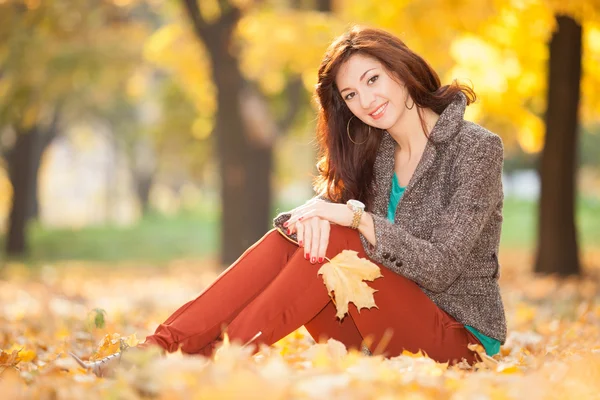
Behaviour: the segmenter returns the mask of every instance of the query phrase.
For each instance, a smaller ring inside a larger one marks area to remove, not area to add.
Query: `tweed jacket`
[[[506,338],[506,323],[504,309],[498,283],[499,272],[498,253],[502,219],[503,191],[501,178],[503,163],[503,145],[500,137],[474,123],[464,120],[466,98],[463,93],[458,93],[451,104],[444,110],[431,132],[430,139],[398,205],[393,223],[386,218],[393,176],[395,140],[385,131],[376,156],[373,182],[375,193],[372,209],[366,210],[373,217],[376,245],[371,245],[361,233],[361,241],[368,258],[414,281],[433,302],[460,322],[504,343]],[[278,214],[273,223],[280,232],[296,242],[296,234],[288,235],[282,225],[290,216],[290,212]],[[324,200],[329,200],[324,196],[317,196]]]

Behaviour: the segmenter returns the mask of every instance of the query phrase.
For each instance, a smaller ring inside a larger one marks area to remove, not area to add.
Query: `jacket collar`
[[[453,138],[459,131],[464,116],[466,105],[466,96],[460,91],[452,101],[440,115],[430,134],[430,139],[427,143],[426,147],[413,175],[410,180],[401,200],[401,202],[407,197],[415,184],[434,163],[437,154],[436,145],[443,143]],[[374,166],[375,170],[375,181],[377,189],[374,201],[373,210],[376,214],[382,215],[386,215],[394,168],[394,152],[396,143],[392,136],[386,131],[384,131]]]
[[[461,124],[463,120],[467,103],[467,99],[463,92],[458,92],[451,103],[447,106],[441,114],[438,120],[431,131],[430,138],[435,144],[445,142],[451,139],[459,132]]]
[[[438,120],[434,126],[430,134],[430,141],[436,144],[443,143],[451,139],[459,132],[461,123],[464,119],[464,115],[467,101],[466,97],[463,92],[458,92],[451,103],[447,106],[441,114]],[[387,131],[384,131],[382,141],[379,152],[389,152],[390,148],[393,152],[395,145],[395,141]]]

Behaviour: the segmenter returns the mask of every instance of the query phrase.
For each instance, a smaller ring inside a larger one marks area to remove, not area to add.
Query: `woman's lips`
[[[369,114],[372,118],[376,120],[379,119],[384,115],[388,105],[389,101],[380,106],[376,111],[372,112],[374,113]]]

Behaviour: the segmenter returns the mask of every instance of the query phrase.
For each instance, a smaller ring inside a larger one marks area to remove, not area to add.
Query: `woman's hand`
[[[343,226],[350,226],[353,219],[353,213],[346,204],[332,203],[317,199],[315,199],[291,211],[291,217],[284,225],[287,229],[298,221],[302,221],[313,217],[317,217],[335,224]]]
[[[328,244],[331,223],[337,224],[343,226],[350,226],[353,218],[353,212],[344,204],[337,204],[315,199],[291,211],[291,217],[283,226],[288,229],[288,234],[296,232],[299,246],[304,248],[305,258],[309,259],[312,263],[319,262],[320,264],[324,260]]]
[[[330,222],[326,220],[316,217],[311,217],[302,221],[298,221],[293,224],[290,229],[292,232],[296,230],[299,247],[304,247],[304,257],[314,264],[316,262],[322,263],[325,258],[326,252],[328,245],[330,233]]]

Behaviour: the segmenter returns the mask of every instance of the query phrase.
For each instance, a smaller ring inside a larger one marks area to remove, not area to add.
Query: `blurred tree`
[[[243,40],[237,36],[242,18],[258,11],[261,2],[184,0],[182,3],[200,46],[196,45],[196,68],[190,70],[190,53],[169,52],[170,44],[192,47],[181,43],[186,34],[176,25],[165,27],[148,46],[148,57],[160,64],[179,72],[187,90],[197,105],[200,115],[195,134],[203,136],[214,129],[219,166],[222,201],[221,259],[224,264],[231,264],[250,245],[261,237],[268,228],[271,208],[271,176],[273,160],[273,146],[278,132],[287,132],[299,111],[303,109],[301,99],[307,99],[299,73],[290,73],[287,79],[278,80],[283,84],[274,91],[264,90],[264,86],[244,72]],[[266,73],[274,71],[278,78],[283,78],[282,71],[277,71],[274,65]],[[289,4],[293,7],[306,7],[302,2],[294,1]],[[281,117],[275,119],[273,109],[279,107]],[[262,50],[272,51],[268,42],[262,45]],[[215,84],[213,89],[207,82],[207,78]],[[323,7],[329,2],[320,2],[318,6]],[[207,93],[211,94],[212,99],[205,98]],[[197,81],[198,86],[189,85]],[[199,90],[203,85],[207,91]]]
[[[252,137],[245,123],[241,103],[246,82],[239,69],[237,54],[230,49],[233,33],[243,11],[234,4],[227,1],[217,1],[212,4],[214,14],[207,19],[202,13],[197,0],[182,0],[195,34],[205,47],[210,57],[212,77],[217,89],[217,109],[215,119],[215,127],[222,199],[222,210],[221,261],[226,264],[234,262],[245,250],[249,245],[259,239],[267,229],[267,218],[269,214],[271,197],[270,175],[272,160],[272,140],[262,141]]]
[[[27,250],[26,227],[28,219],[34,214],[37,201],[37,179],[40,160],[44,151],[60,131],[59,122],[84,117],[92,104],[107,102],[127,78],[145,33],[143,26],[131,20],[129,10],[110,1],[92,2],[85,0],[57,0],[50,2],[7,0],[0,3],[0,126],[2,154],[5,158],[13,190],[13,195],[6,249],[8,254],[22,254]]]
[[[216,138],[223,151],[230,151],[230,156],[221,156],[223,192],[241,194],[243,184],[238,178],[238,187],[226,189],[235,179],[234,169],[240,170],[246,161],[240,158],[226,170],[231,154],[237,154],[226,140],[240,140],[249,147],[248,141],[271,140],[268,113],[243,111],[262,108],[254,99],[267,96],[273,109],[282,114],[289,110],[287,96],[295,76],[300,76],[307,94],[312,93],[317,76],[316,72],[323,53],[332,38],[346,29],[349,22],[383,27],[403,38],[411,48],[424,56],[438,72],[444,84],[457,78],[463,82],[472,82],[480,100],[467,109],[467,117],[502,135],[508,152],[518,147],[531,154],[541,151],[544,141],[544,116],[546,109],[546,74],[549,40],[555,25],[555,14],[585,15],[591,28],[586,45],[590,55],[582,61],[585,73],[582,82],[584,89],[583,113],[588,121],[598,115],[600,93],[595,89],[600,81],[600,63],[594,61],[600,51],[594,38],[600,35],[593,1],[581,0],[567,3],[551,0],[524,2],[508,0],[465,1],[426,0],[418,2],[365,2],[361,0],[339,0],[331,3],[314,0],[291,0],[285,3],[264,1],[261,8],[255,2],[236,0],[225,1],[209,0],[198,2],[190,0],[184,2],[200,44],[195,52],[179,23],[163,28],[151,42],[149,54],[158,63],[175,71],[197,106],[203,132],[219,132],[234,123],[225,119],[240,115],[243,122],[236,126],[247,131],[229,137],[227,133]],[[224,218],[232,218],[227,231],[235,230],[235,219],[243,217],[224,210]],[[266,114],[267,118],[256,118],[258,129],[249,129],[248,116]],[[248,239],[232,252],[229,260],[249,243]],[[239,95],[225,93],[242,93],[244,100],[237,106]],[[224,247],[232,236],[223,233]],[[227,110],[226,116],[213,114],[218,110]],[[250,204],[250,197],[246,203],[238,198],[239,205]],[[302,111],[314,119],[314,112]],[[333,12],[317,12],[326,9]]]
[[[124,91],[115,93],[114,98],[101,109],[98,113],[110,128],[111,133],[108,140],[112,143],[115,153],[122,151],[127,160],[127,166],[131,176],[134,192],[138,200],[142,214],[149,210],[149,196],[157,168],[154,143],[150,135],[151,123],[148,119],[146,108],[143,102],[139,99],[132,98],[130,93]],[[108,208],[111,208],[110,204],[113,191],[107,190]]]
[[[600,127],[599,123],[594,125],[590,126],[582,132],[580,144],[578,150],[580,165],[587,166],[600,170]]]
[[[154,145],[156,154],[156,167],[159,172],[158,178],[169,185],[174,190],[178,192],[186,182],[194,182],[204,186],[205,172],[214,156],[213,144],[202,128],[203,120],[198,118],[198,113],[194,105],[178,83],[169,77],[164,77],[156,83],[157,100],[163,105],[160,115],[150,128],[150,136]]]
[[[12,134],[14,138],[14,145],[2,149],[2,156],[6,161],[8,174],[13,190],[12,206],[9,216],[10,220],[6,248],[8,254],[21,254],[27,249],[26,242],[26,222],[37,214],[37,178],[42,154],[57,135],[59,127],[58,123],[61,113],[60,106],[52,112],[51,120],[47,123],[39,122],[32,126],[13,125],[13,131],[5,134]]]
[[[556,29],[550,42],[550,52],[548,82],[548,103],[545,122],[546,132],[540,167],[541,189],[538,230],[539,234],[535,271],[546,273],[557,273],[562,275],[579,274],[580,270],[575,222],[575,181],[577,161],[577,144],[579,123],[578,114],[580,95],[582,52],[582,26],[572,17],[558,14]]]

